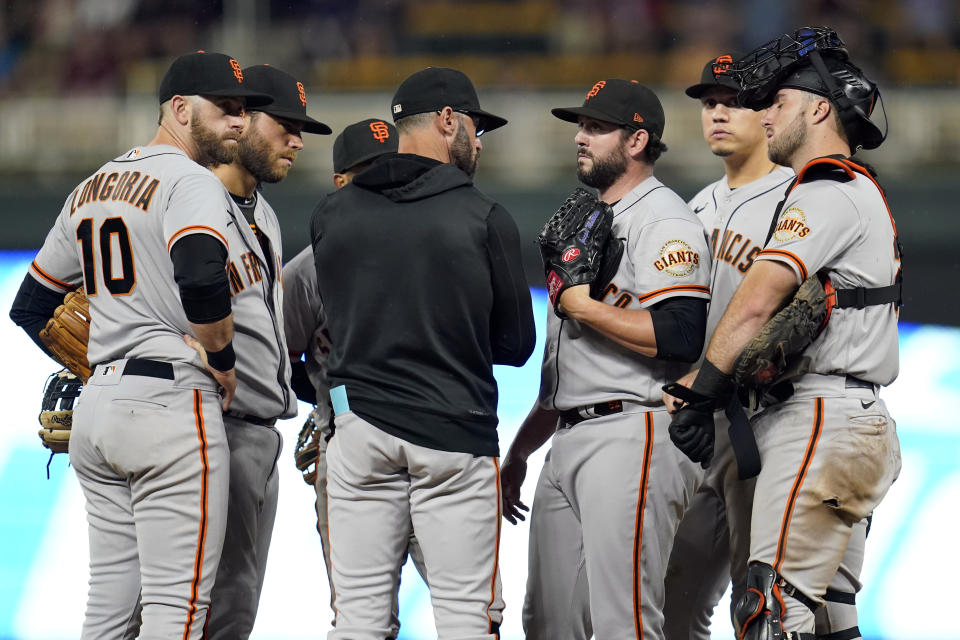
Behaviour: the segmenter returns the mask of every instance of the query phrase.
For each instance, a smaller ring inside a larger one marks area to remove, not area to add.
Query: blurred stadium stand
[[[960,193],[956,178],[960,165],[960,4],[955,0],[813,0],[792,2],[691,0],[77,0],[7,0],[0,9],[0,183],[7,223],[0,248],[36,248],[72,185],[105,160],[152,137],[156,121],[155,88],[172,57],[196,48],[228,52],[246,65],[267,61],[304,79],[309,95],[308,111],[337,130],[365,116],[387,117],[392,90],[408,74],[429,65],[454,66],[467,72],[479,87],[483,106],[510,119],[509,127],[485,137],[478,184],[511,207],[528,245],[540,223],[574,185],[572,127],[550,116],[549,107],[577,105],[593,82],[604,77],[629,77],[657,88],[668,116],[664,139],[670,149],[658,164],[657,175],[686,198],[722,173],[700,137],[698,103],[683,96],[682,89],[697,80],[704,61],[722,52],[743,51],[804,24],[829,24],[841,34],[856,59],[881,86],[892,133],[880,150],[861,154],[880,170],[905,244],[906,320],[960,325],[960,306],[955,295],[944,301],[941,283],[959,280],[960,221],[954,212]],[[305,245],[310,209],[320,194],[331,188],[331,138],[310,137],[288,181],[266,190],[284,222],[287,256]],[[530,243],[528,265],[531,282],[540,281],[536,253]]]

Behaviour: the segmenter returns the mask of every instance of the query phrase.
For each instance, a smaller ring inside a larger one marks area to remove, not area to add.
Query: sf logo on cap
[[[713,66],[713,71],[714,75],[727,74],[733,62],[731,55],[722,55],[715,59]]]
[[[229,62],[233,70],[233,74],[236,78],[239,84],[243,82],[243,76],[242,69],[240,65],[237,60],[231,58]]]
[[[296,84],[298,92],[298,96],[301,103],[303,107],[306,107],[307,102],[305,93],[305,89],[302,83],[298,81]]]
[[[598,94],[601,89],[605,87],[605,81],[601,80],[596,83],[591,89],[588,93],[585,99],[588,100],[594,97]]]
[[[373,133],[373,137],[380,143],[385,143],[390,136],[389,129],[385,122],[379,121],[371,122],[369,126]]]

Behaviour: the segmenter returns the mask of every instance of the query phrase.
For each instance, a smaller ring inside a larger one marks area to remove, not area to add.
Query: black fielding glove
[[[560,296],[566,288],[583,284],[591,285],[591,295],[598,299],[611,278],[615,275],[623,252],[622,243],[615,239],[610,243],[613,216],[612,207],[584,189],[577,188],[543,226],[537,238],[544,264],[548,296],[558,317],[566,317],[559,307]]]
[[[668,430],[673,443],[692,461],[700,464],[703,469],[708,467],[713,456],[715,436],[714,411],[725,404],[734,388],[732,375],[725,374],[705,359],[702,367],[690,389],[686,389],[677,385],[668,385],[664,390],[686,402],[675,414]]]

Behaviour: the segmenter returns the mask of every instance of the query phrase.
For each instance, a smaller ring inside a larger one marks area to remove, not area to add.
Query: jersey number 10
[[[99,229],[100,256],[104,283],[108,291],[114,295],[128,295],[135,285],[134,261],[127,228],[121,217],[112,217],[104,220]],[[77,239],[81,244],[85,290],[88,296],[96,295],[97,291],[94,227],[92,218],[84,218],[78,226],[76,233]],[[114,277],[113,248],[113,236],[116,236],[120,257],[120,277]]]

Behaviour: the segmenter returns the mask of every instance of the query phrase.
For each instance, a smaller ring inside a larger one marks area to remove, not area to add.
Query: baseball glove
[[[583,188],[577,188],[545,224],[539,233],[537,239],[544,264],[548,294],[555,311],[559,317],[566,317],[559,308],[559,297],[567,287],[585,284],[591,285],[591,296],[598,297],[616,272],[623,250],[623,244],[617,239],[611,237],[613,215],[611,206],[602,202]]]
[[[320,453],[321,445],[328,437],[316,420],[316,411],[314,410],[309,415],[299,433],[294,450],[295,464],[298,470],[302,472],[304,482],[310,486],[314,486],[317,478],[317,464]]]
[[[763,389],[780,379],[788,368],[794,369],[793,362],[816,338],[826,325],[829,315],[825,285],[816,273],[803,282],[790,302],[767,322],[756,336],[746,345],[735,361],[733,371],[734,379],[738,385],[750,389]],[[829,279],[826,284],[830,289]]]
[[[63,304],[54,311],[53,316],[39,334],[40,339],[57,361],[78,377],[82,383],[86,382],[91,374],[91,369],[87,357],[90,323],[89,304],[82,288],[66,294]]]
[[[42,427],[38,432],[43,445],[53,453],[67,453],[72,425],[72,418],[74,403],[83,388],[78,376],[65,369],[49,376],[45,386],[40,413],[38,419]]]

